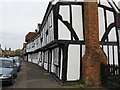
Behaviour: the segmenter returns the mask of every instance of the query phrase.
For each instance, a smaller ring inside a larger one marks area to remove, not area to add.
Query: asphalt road
[[[22,61],[22,66],[20,72],[18,72],[18,75],[15,81],[14,85],[10,86],[7,85],[3,86],[3,90],[5,88],[62,88],[62,86],[48,73],[43,69],[37,65],[35,64],[30,63],[25,61]]]

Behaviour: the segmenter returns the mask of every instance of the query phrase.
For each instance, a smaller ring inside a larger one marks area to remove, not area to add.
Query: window
[[[8,60],[0,60],[0,67],[7,68],[12,68],[13,66],[13,62]]]
[[[47,64],[48,58],[48,51],[46,51],[45,54],[45,60],[44,60]]]
[[[47,28],[46,35],[47,37],[48,34],[48,30]]]
[[[41,44],[43,40],[43,37],[40,38]]]
[[[38,39],[36,39],[36,43],[38,46]]]
[[[42,54],[43,53],[39,52],[39,62],[42,62]]]
[[[34,40],[32,43],[32,49],[35,45]]]
[[[35,57],[35,59],[37,59],[37,55],[38,56],[36,52]]]
[[[50,28],[52,27],[52,16],[51,14],[49,18]]]
[[[59,48],[55,48],[53,51],[53,62],[55,65],[59,65]]]

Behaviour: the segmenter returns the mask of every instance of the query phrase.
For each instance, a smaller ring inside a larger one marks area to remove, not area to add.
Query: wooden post
[[[101,85],[101,81],[100,66],[101,63],[107,63],[107,58],[105,54],[101,48],[100,49],[99,38],[98,22],[98,6],[97,1],[96,0],[93,1],[96,1],[96,2],[87,2],[88,0],[87,1],[85,0],[84,5],[84,20],[85,36],[85,43],[86,49],[84,57],[83,55],[82,68],[82,78],[84,83],[88,85]]]
[[[120,29],[120,13],[116,14],[116,16],[117,28]]]

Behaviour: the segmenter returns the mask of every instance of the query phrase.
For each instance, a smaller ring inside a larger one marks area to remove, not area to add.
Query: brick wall
[[[84,57],[83,55],[82,71],[82,78],[84,83],[88,85],[101,85],[100,69],[100,64],[103,63],[107,63],[107,58],[105,54],[100,47],[99,42],[99,38],[98,23],[98,7],[96,2],[85,2],[84,5],[84,20],[85,36],[85,41],[86,49]]]

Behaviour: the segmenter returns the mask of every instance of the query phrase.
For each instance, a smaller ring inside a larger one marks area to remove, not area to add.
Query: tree
[[[16,49],[14,53],[15,56],[21,56],[22,54],[22,53],[21,49]]]
[[[0,57],[3,57],[3,54],[0,53]]]

